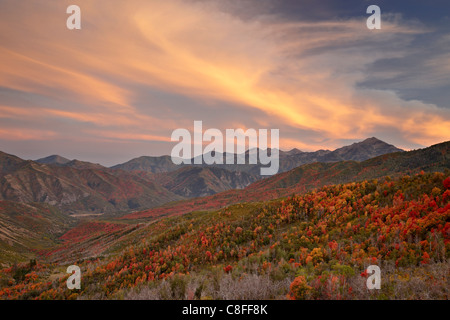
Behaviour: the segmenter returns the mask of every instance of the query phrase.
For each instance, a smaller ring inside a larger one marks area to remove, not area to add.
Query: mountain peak
[[[64,165],[70,162],[70,160],[64,157],[57,155],[53,155],[46,157],[44,157],[34,161],[43,164],[63,165]]]
[[[175,165],[172,161],[171,156],[165,155],[161,156],[141,156],[137,158],[132,159],[124,163],[116,165],[111,167],[111,169],[120,169],[126,171],[143,171],[155,173],[162,172],[166,172],[173,171],[179,168],[181,166]]]
[[[362,141],[363,142],[379,142],[379,141],[383,142],[383,141],[375,137],[371,137],[369,138],[368,138]]]
[[[389,144],[375,137],[370,137],[372,138],[368,138],[360,142],[359,143],[359,144],[366,145],[378,145],[379,147],[383,147],[388,148],[388,147],[394,151],[391,152],[405,151],[399,148],[398,148],[391,144]]]
[[[336,149],[333,153],[337,155],[343,159],[351,159],[357,161],[362,161],[384,154],[404,151],[375,137],[371,137],[359,142],[354,143],[351,145]]]
[[[303,151],[296,148],[294,148],[290,150],[285,152],[285,153],[289,155],[293,155],[303,153]]]

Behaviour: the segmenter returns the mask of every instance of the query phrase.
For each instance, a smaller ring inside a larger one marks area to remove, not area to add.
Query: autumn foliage
[[[68,276],[49,278],[60,268],[57,264],[41,263],[22,279],[14,279],[12,267],[0,270],[0,299],[72,299],[80,297],[118,298],[130,290],[167,281],[200,274],[205,283],[222,274],[239,280],[243,275],[250,274],[269,277],[275,281],[289,280],[290,284],[282,296],[292,299],[352,299],[363,284],[364,278],[360,276],[370,264],[392,268],[394,273],[404,270],[420,270],[438,262],[448,267],[450,244],[450,191],[448,187],[449,178],[441,173],[424,173],[392,180],[388,178],[322,187],[305,194],[297,194],[279,200],[262,203],[238,204],[213,212],[195,212],[180,216],[160,219],[122,235],[106,254],[76,262],[82,269],[82,289],[75,292],[66,289],[65,282]],[[120,232],[128,228],[125,224],[91,222],[67,233],[61,239],[85,239],[90,234],[101,235],[105,232]],[[441,289],[441,298],[445,298],[445,279],[435,279],[429,283]],[[387,297],[395,292],[388,288]],[[425,273],[419,277],[428,279]]]

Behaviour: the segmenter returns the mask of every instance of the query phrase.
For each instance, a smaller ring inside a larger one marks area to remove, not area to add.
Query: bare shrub
[[[292,279],[285,279],[281,281],[275,281],[266,275],[247,274],[239,277],[234,277],[230,274],[227,274],[207,279],[200,275],[180,278],[174,278],[159,282],[149,286],[142,286],[128,290],[124,294],[122,299],[131,300],[182,300],[187,299],[191,300],[198,299],[238,300],[285,299],[287,293]]]
[[[348,279],[349,286],[352,286],[352,295],[344,298],[357,299],[381,299],[404,300],[437,300],[450,298],[450,262],[446,262],[429,264],[418,267],[396,269],[393,264],[386,264],[382,265],[381,290],[368,290],[366,286],[366,279],[359,276],[355,276]]]
[[[276,299],[284,299],[289,290],[289,286],[293,279],[286,279],[279,281],[275,281],[266,275],[249,274],[233,278],[233,275],[224,275],[220,280],[219,285],[219,289],[211,292],[210,293],[213,299],[228,300],[253,300]]]

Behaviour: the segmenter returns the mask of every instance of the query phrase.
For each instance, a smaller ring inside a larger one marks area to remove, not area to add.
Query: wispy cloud
[[[238,124],[244,127],[259,125],[281,129],[281,147],[299,147],[305,150],[315,149],[320,146],[337,147],[341,141],[377,136],[405,148],[448,140],[450,136],[450,110],[419,99],[407,100],[396,90],[361,85],[374,75],[369,73],[380,60],[409,58],[414,39],[435,31],[416,21],[409,21],[396,14],[384,14],[382,30],[370,31],[365,26],[365,17],[325,20],[289,20],[260,8],[252,9],[259,2],[245,1],[241,3],[252,18],[246,19],[239,13],[239,1],[227,7],[219,1],[110,1],[106,4],[95,1],[82,1],[82,31],[70,31],[65,28],[65,9],[70,3],[66,1],[22,1],[18,3],[6,0],[0,4],[0,61],[0,87],[8,89],[0,92],[0,122],[17,131],[28,127],[32,118],[40,118],[31,129],[43,132],[41,139],[48,137],[48,125],[55,124],[51,130],[65,137],[73,135],[72,143],[76,143],[77,136],[120,140],[166,142],[174,128],[190,126],[193,120],[208,120],[209,125],[220,128],[231,128]],[[431,84],[449,76],[448,55],[443,53],[423,62]],[[404,70],[382,68],[376,75],[379,82],[406,74]],[[0,141],[27,139],[30,135],[8,135],[0,130]],[[60,126],[63,121],[71,121],[69,126]],[[273,2],[265,1],[267,8],[274,6]],[[29,96],[42,96],[42,101]]]

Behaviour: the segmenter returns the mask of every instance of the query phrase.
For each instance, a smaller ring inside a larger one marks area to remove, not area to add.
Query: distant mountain
[[[304,152],[296,148],[294,148],[290,150],[285,152],[286,155],[290,156],[298,154],[304,153]]]
[[[325,163],[350,160],[359,161],[363,161],[381,155],[396,152],[401,152],[403,150],[382,141],[376,138],[370,138],[363,141],[331,151],[329,150],[320,150],[313,152],[304,152],[297,149],[293,149],[289,151],[285,151],[279,150],[279,173],[288,171],[292,169],[308,163],[320,162]],[[234,164],[212,165],[232,171],[239,171],[246,172],[261,178],[260,173],[260,168],[264,166],[259,163],[255,165],[249,164],[249,150],[245,154],[239,155],[234,155]],[[245,158],[246,165],[240,165],[236,164],[238,158]],[[253,149],[251,153],[258,153],[259,149]],[[223,161],[225,164],[226,154],[223,154]],[[268,152],[271,153],[270,147]]]
[[[33,161],[26,161],[11,155],[0,153],[0,200],[7,200],[24,203],[41,202],[56,206],[67,213],[114,213],[134,209],[153,207],[171,201],[183,198],[173,193],[151,181],[135,174],[119,170],[112,170],[101,166],[74,160],[62,166],[41,164]]]
[[[426,148],[412,151],[396,152],[383,155],[360,162],[354,161],[342,161],[330,163],[318,162],[306,164],[293,169],[258,181],[241,190],[230,190],[210,196],[186,200],[164,206],[126,215],[122,219],[153,218],[162,216],[178,215],[194,211],[217,209],[228,205],[242,202],[265,201],[291,195],[293,193],[303,193],[325,185],[338,184],[390,176],[394,177],[404,174],[415,174],[422,170],[426,172],[443,172],[450,169],[450,141]],[[356,148],[360,147],[357,143]]]
[[[378,156],[395,152],[401,152],[403,150],[373,137],[360,142],[354,143],[351,145],[340,148],[333,151],[327,150],[320,150],[313,152],[290,151],[282,153],[280,153],[280,172],[284,172],[304,164],[319,162],[325,163],[351,160],[356,161],[363,161]]]
[[[93,169],[108,170],[107,168],[99,164],[83,161],[78,160],[74,159],[76,160],[72,160],[64,164],[63,166],[78,169]]]
[[[66,167],[70,167],[78,169],[106,169],[106,167],[102,166],[102,165],[84,161],[76,160],[78,159],[70,160],[58,155],[53,155],[47,157],[36,160],[35,161],[35,162],[48,165],[61,166]]]
[[[388,144],[374,137],[372,137],[360,142],[347,146],[337,149],[329,154],[334,156],[332,157],[338,157],[342,160],[349,160],[362,161],[379,156],[380,155],[396,152],[404,151],[390,144]]]
[[[152,177],[156,182],[174,193],[184,197],[196,197],[205,196],[232,189],[242,189],[259,179],[257,176],[244,172],[235,172],[215,167],[208,167],[186,166],[174,171],[164,173],[154,174]]]
[[[41,164],[60,165],[64,165],[70,162],[70,160],[61,156],[57,155],[53,155],[35,160],[35,162],[41,163]]]
[[[306,152],[296,149],[285,151],[279,150],[279,173],[284,172],[305,164],[316,162],[335,162],[348,160],[363,161],[377,156],[394,152],[401,152],[403,150],[373,137],[360,142],[331,151],[329,150],[320,150],[313,152]],[[128,171],[165,172],[170,172],[178,169],[182,166],[173,165],[170,156],[154,157],[143,156],[139,158],[133,159],[123,164],[112,167],[114,169],[120,169]],[[194,157],[191,160],[192,166],[209,167],[217,167],[232,171],[246,172],[261,178],[260,173],[261,163],[249,164],[249,154],[259,153],[259,149],[248,150],[242,154],[233,154],[234,164],[226,164],[226,153],[220,154],[223,160],[223,164],[206,165],[208,164],[195,165]],[[237,164],[238,158],[245,159],[245,164]],[[270,147],[268,152],[271,152]]]
[[[137,158],[131,160],[125,163],[116,165],[110,168],[113,169],[119,169],[127,171],[142,171],[154,173],[167,172],[173,171],[178,169],[182,166],[176,165],[172,162],[171,157],[166,155],[166,156],[153,157],[149,156],[144,156]]]

